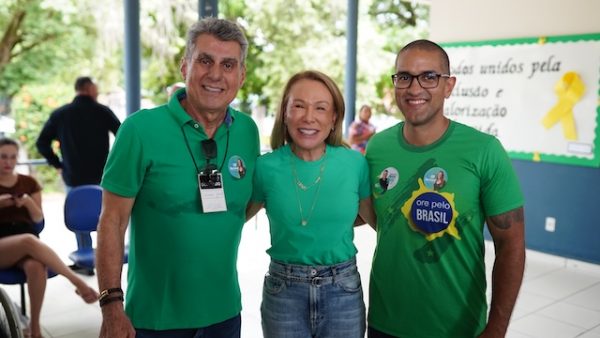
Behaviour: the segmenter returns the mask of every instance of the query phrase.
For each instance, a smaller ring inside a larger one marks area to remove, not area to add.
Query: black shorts
[[[2,238],[14,235],[23,234],[32,234],[38,236],[34,229],[33,225],[25,222],[0,222],[0,238]]]

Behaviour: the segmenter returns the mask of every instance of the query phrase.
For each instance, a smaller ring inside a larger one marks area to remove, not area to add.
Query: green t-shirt
[[[370,168],[375,210],[378,218],[377,245],[374,256],[370,284],[369,326],[388,334],[405,338],[474,337],[485,328],[487,311],[483,227],[485,217],[497,215],[522,206],[523,199],[516,175],[504,150],[496,138],[456,122],[451,122],[445,134],[433,144],[420,148],[406,143],[402,135],[403,122],[376,135],[369,141],[366,156]]]
[[[126,311],[134,327],[157,330],[204,327],[233,317],[241,311],[241,298],[236,269],[236,261],[242,226],[245,222],[245,209],[251,195],[253,174],[259,151],[258,129],[249,116],[229,108],[226,119],[213,136],[217,144],[217,157],[210,162],[221,168],[227,207],[227,212],[203,213],[199,191],[196,165],[201,171],[207,163],[201,148],[201,141],[207,138],[202,126],[185,113],[178,99],[186,93],[181,89],[166,105],[137,112],[127,118],[119,130],[105,168],[102,185],[105,189],[118,195],[135,199],[131,215],[128,282],[126,297]],[[241,159],[245,171],[238,168]]]
[[[316,161],[303,161],[291,152],[288,144],[262,156],[257,160],[252,201],[264,202],[270,225],[271,241],[271,248],[266,251],[272,259],[291,264],[318,265],[331,265],[343,262],[354,257],[357,251],[353,243],[354,234],[353,225],[357,215],[360,200],[369,196],[370,192],[367,162],[359,152],[343,147],[335,147],[327,146],[325,155]],[[301,189],[295,177],[305,186],[306,190]],[[302,219],[307,221],[306,225],[302,225]]]

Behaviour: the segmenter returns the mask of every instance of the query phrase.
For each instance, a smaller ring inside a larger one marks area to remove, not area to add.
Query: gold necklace
[[[317,184],[321,181],[325,166],[325,164],[324,160],[320,167],[319,174],[315,180],[307,186],[299,179],[293,159],[292,160],[291,162],[292,166],[292,170],[296,186],[303,190],[304,191],[306,191],[311,188]]]
[[[294,178],[296,195],[298,203],[299,210],[301,218],[301,226],[306,226],[311,218],[318,199],[321,186],[322,179],[322,175],[324,171],[325,167],[325,160],[321,163],[318,177],[315,180],[315,181],[308,186],[304,185],[298,177],[293,157],[292,157],[290,161]],[[305,219],[304,212],[300,198],[299,188],[306,192],[306,191],[316,185],[316,189],[311,205],[310,209]]]

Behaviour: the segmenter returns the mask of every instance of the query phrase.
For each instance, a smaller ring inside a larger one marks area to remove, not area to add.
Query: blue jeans
[[[136,338],[240,338],[241,328],[241,315],[240,314],[230,319],[203,328],[189,329],[161,330],[136,329]]]
[[[356,266],[356,260],[354,258],[348,261],[330,266],[311,266],[286,264],[271,260],[268,274],[265,276],[261,309],[263,333],[265,338],[307,338],[311,337],[326,338],[363,338],[365,331],[365,308],[360,276]]]

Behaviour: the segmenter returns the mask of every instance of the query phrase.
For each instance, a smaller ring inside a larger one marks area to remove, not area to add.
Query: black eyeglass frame
[[[405,89],[409,88],[412,84],[413,80],[416,78],[420,86],[424,89],[433,89],[438,87],[439,83],[439,79],[442,77],[446,78],[450,78],[452,76],[449,74],[444,74],[438,73],[431,71],[427,71],[416,75],[411,74],[407,72],[399,72],[391,75],[392,82],[395,88],[400,89]],[[430,76],[435,76],[436,80],[434,85],[428,85],[424,86],[420,78],[425,75]],[[410,76],[410,80],[408,81],[408,85],[400,87],[397,86],[397,83],[399,75]]]

